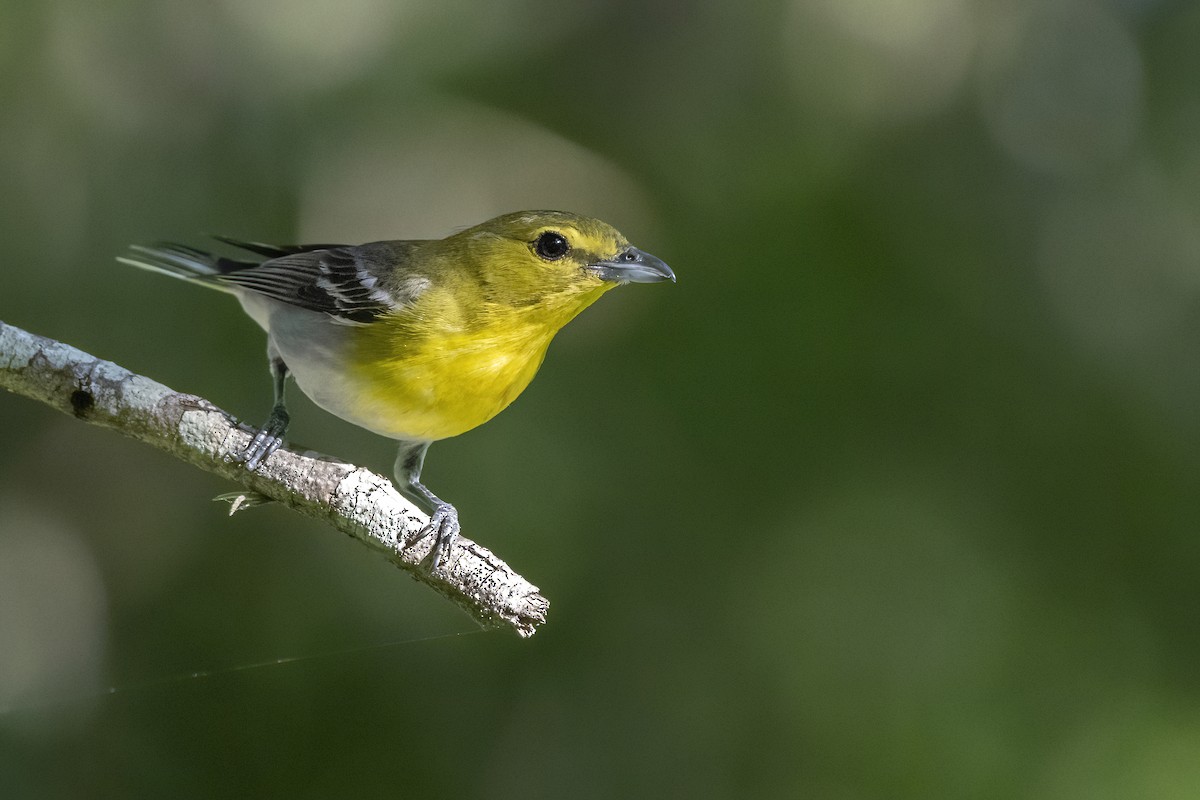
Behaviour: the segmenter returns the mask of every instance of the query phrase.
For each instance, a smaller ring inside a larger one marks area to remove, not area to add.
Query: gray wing
[[[409,273],[404,268],[414,246],[406,242],[379,242],[360,246],[333,246],[321,249],[300,249],[266,260],[259,264],[214,275],[216,282],[232,285],[294,306],[328,314],[336,321],[348,324],[368,324],[382,314],[410,302],[416,295],[411,291],[399,292],[392,289],[397,275]],[[422,282],[406,280],[405,287],[419,286]]]

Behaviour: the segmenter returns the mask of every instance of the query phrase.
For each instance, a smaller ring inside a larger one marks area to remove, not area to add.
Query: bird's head
[[[585,306],[609,288],[625,283],[649,283],[675,280],[675,275],[663,261],[633,246],[614,228],[599,220],[559,211],[525,211],[501,216],[454,235],[468,251],[488,292],[498,300],[519,305],[551,301],[580,302]]]

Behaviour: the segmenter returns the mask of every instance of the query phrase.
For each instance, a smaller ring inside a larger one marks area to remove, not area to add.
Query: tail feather
[[[213,236],[218,240],[254,254],[261,257],[250,260],[240,260],[217,256],[202,250],[174,243],[162,242],[149,245],[130,245],[131,254],[116,258],[119,262],[236,294],[237,288],[233,283],[219,280],[221,275],[258,266],[264,262],[287,256],[319,250],[337,249],[345,245],[320,244],[279,246],[239,240],[221,236]]]
[[[342,244],[275,245],[245,241],[219,235],[212,235],[214,239],[233,246],[256,254],[268,259],[273,259],[295,254],[346,247]]]
[[[133,255],[117,257],[118,262],[185,280],[214,288],[232,292],[233,288],[214,279],[222,273],[254,266],[256,262],[243,262],[216,256],[201,250],[173,243],[158,243],[151,245],[130,245]]]
[[[272,245],[255,242],[244,241],[229,237],[213,234],[212,238],[235,247],[255,253],[269,259],[281,256],[288,253],[290,249]]]

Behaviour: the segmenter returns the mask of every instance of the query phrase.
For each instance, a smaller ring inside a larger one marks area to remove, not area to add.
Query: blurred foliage
[[[608,296],[560,335],[537,382],[509,411],[476,432],[432,448],[425,477],[462,510],[467,534],[497,551],[552,598],[550,623],[532,640],[472,630],[461,614],[354,543],[279,508],[227,517],[208,499],[231,487],[151,450],[0,394],[0,706],[0,797],[447,797],[1194,798],[1200,790],[1200,535],[1200,367],[1200,48],[1200,5],[1162,0],[808,0],[751,3],[342,0],[338,3],[2,1],[0,7],[0,232],[6,247],[0,318],[74,344],[257,421],[270,405],[261,334],[229,299],[114,264],[128,242],[174,239],[199,244],[206,232],[274,241],[436,237],[509,209],[560,207],[604,217],[677,270],[678,286],[627,288]],[[293,440],[387,472],[393,446],[297,401]]]

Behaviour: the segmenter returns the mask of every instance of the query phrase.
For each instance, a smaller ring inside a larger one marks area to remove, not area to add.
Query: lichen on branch
[[[432,538],[419,535],[429,518],[400,494],[388,478],[317,453],[281,448],[254,471],[247,470],[238,459],[255,431],[202,397],[180,392],[63,343],[39,336],[0,321],[0,387],[42,402],[87,423],[103,426],[150,444],[196,466],[239,483],[247,490],[236,508],[268,498],[328,523],[334,528],[355,538],[455,603],[486,627],[511,628],[523,637],[531,636],[544,621],[549,603],[536,588],[488,550],[461,535],[434,575],[421,564],[432,545]]]

